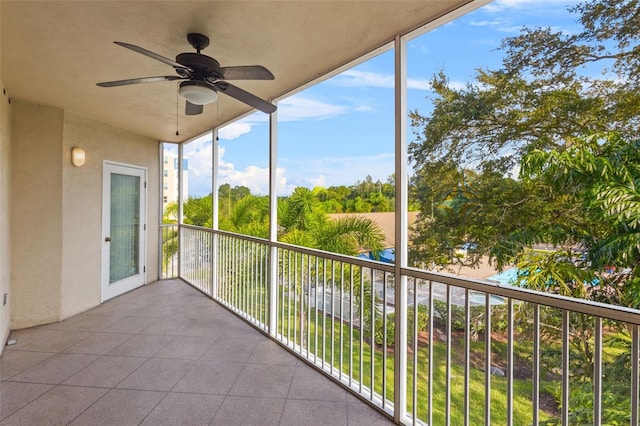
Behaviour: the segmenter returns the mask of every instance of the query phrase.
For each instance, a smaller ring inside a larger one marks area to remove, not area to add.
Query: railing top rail
[[[640,325],[640,310],[619,306],[574,298],[527,289],[508,286],[481,280],[457,276],[451,274],[432,272],[411,268],[402,268],[402,274],[411,277],[463,288],[531,303],[537,304],[559,309]]]
[[[185,224],[181,224],[180,227],[182,228],[199,231],[215,234],[227,236],[239,239],[267,245],[269,244],[269,241],[265,239],[257,237],[240,234],[235,233],[227,231],[219,230],[214,230],[210,228],[203,227],[192,225]]]
[[[272,245],[279,248],[299,252],[305,254],[324,258],[335,261],[347,263],[359,266],[394,273],[394,265],[369,259],[365,259],[347,255],[328,252],[316,249],[297,246],[279,242],[273,242]]]

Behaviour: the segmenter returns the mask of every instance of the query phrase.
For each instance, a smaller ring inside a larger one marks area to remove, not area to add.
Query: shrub
[[[387,315],[387,338],[386,342],[387,346],[393,346],[395,343],[395,313],[391,313]],[[428,324],[428,311],[427,306],[422,305],[418,305],[417,320],[418,331],[426,331]],[[408,344],[413,344],[414,312],[414,307],[407,307],[407,330],[408,334],[407,338]],[[375,343],[378,345],[384,345],[384,331],[382,318],[378,318],[376,322],[375,337]]]

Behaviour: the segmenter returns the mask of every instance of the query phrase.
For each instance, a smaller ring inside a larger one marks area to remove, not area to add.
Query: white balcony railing
[[[407,424],[595,424],[638,424],[640,335],[638,311],[408,268],[400,269],[402,276],[397,279],[395,266],[223,232],[183,225],[161,228],[166,250],[175,250],[171,246],[179,228],[179,256],[162,252],[164,277],[180,277],[264,331],[293,352],[398,421]],[[396,282],[407,287],[401,292],[395,291]],[[395,300],[395,294],[406,294],[406,298]]]

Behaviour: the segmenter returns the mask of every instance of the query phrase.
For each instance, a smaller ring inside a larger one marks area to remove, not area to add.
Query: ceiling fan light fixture
[[[197,105],[205,105],[216,101],[218,97],[217,92],[206,83],[193,80],[191,81],[185,81],[180,84],[179,91],[180,96],[181,96],[191,103]]]

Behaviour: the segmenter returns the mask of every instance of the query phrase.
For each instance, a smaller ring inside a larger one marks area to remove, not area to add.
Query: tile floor
[[[61,322],[13,332],[10,337],[18,340],[16,345],[6,347],[0,361],[0,425],[180,425],[363,425],[392,424],[389,420],[307,365],[228,311],[178,279],[154,283],[119,297],[87,312]]]

